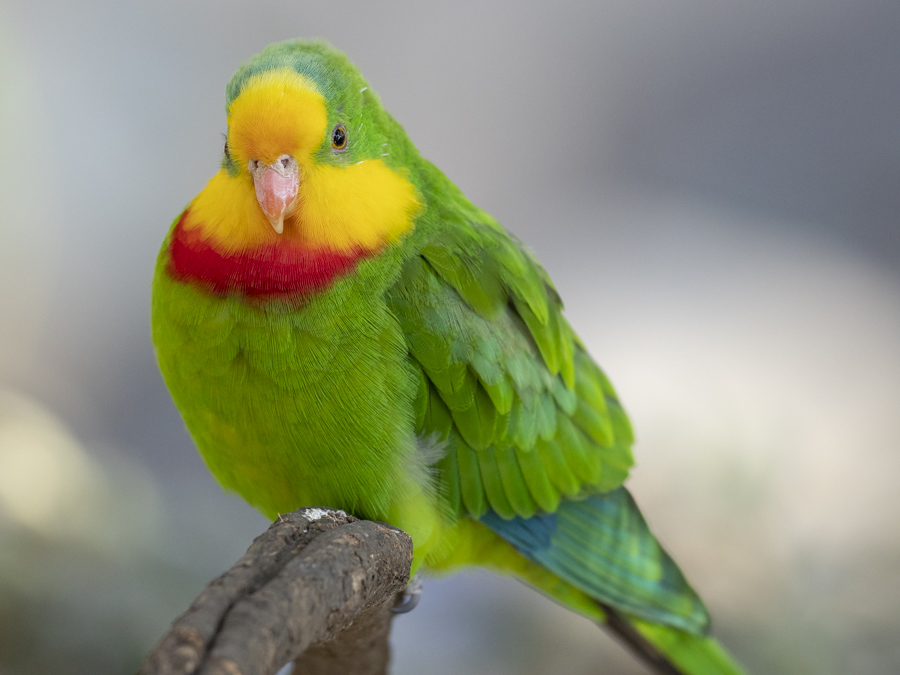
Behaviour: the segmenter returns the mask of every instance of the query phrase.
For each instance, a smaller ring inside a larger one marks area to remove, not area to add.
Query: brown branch
[[[390,599],[385,604],[359,615],[358,619],[334,640],[321,642],[310,647],[296,661],[292,675],[381,675],[386,673],[390,655],[388,638],[393,616],[390,609],[395,600]]]
[[[144,662],[140,675],[274,675],[284,665],[299,658],[309,646],[317,645],[297,661],[295,673],[363,673],[370,675],[386,672],[390,606],[408,582],[412,555],[412,540],[401,530],[379,523],[359,520],[338,510],[305,508],[280,517],[265,533],[256,539],[240,561],[208,585],[189,608],[173,624]]]

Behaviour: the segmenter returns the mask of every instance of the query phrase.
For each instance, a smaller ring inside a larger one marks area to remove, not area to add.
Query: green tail
[[[716,641],[708,636],[709,616],[700,599],[649,529],[636,504],[625,488],[561,503],[555,512],[526,518],[503,519],[490,510],[479,520],[512,546],[519,554],[545,571],[544,575],[535,569],[518,571],[520,578],[544,591],[566,606],[606,625],[659,672],[671,675],[731,675],[744,672]]]
[[[605,626],[627,645],[658,673],[669,675],[744,675],[744,671],[714,638],[704,635],[695,635],[670,627],[624,616],[608,606],[601,605],[606,615]]]

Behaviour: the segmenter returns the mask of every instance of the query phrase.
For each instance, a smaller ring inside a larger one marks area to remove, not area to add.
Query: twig
[[[412,552],[412,540],[402,531],[380,523],[360,521],[340,511],[307,507],[282,516],[254,541],[244,556],[231,568],[209,584],[182,616],[177,619],[145,661],[140,674],[144,675],[273,675],[285,664],[295,660],[310,646],[320,644],[297,662],[296,673],[362,673],[372,675],[386,672],[390,615],[388,608],[408,583]],[[341,635],[354,622],[354,628]],[[326,643],[340,636],[334,644]]]

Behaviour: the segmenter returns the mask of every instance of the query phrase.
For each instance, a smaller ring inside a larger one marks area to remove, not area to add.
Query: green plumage
[[[172,278],[168,238],[160,253],[153,287],[153,337],[162,374],[210,470],[226,488],[236,491],[269,516],[307,505],[337,506],[361,517],[389,521],[412,534],[416,550],[414,566],[442,570],[473,563],[512,573],[599,622],[611,606],[685,673],[740,672],[713,641],[703,636],[708,621],[699,600],[650,533],[628,493],[619,489],[633,463],[631,426],[608,379],[593,362],[563,316],[561,301],[541,265],[489,215],[470,204],[454,185],[421,156],[373,94],[348,96],[367,85],[344,56],[319,43],[287,42],[270,47],[241,68],[227,88],[230,103],[251,74],[286,65],[313,79],[328,100],[329,113],[367,130],[367,140],[348,145],[354,162],[380,156],[413,183],[422,205],[412,231],[318,293],[301,298],[251,299],[239,293],[211,293],[201,285]],[[504,523],[521,523],[523,537],[552,515],[556,530],[541,551],[519,543]],[[590,505],[603,504],[603,516]]]

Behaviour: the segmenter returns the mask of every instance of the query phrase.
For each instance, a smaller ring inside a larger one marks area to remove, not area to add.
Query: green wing
[[[621,485],[633,461],[630,447],[633,440],[629,422],[607,378],[587,354],[563,316],[561,302],[541,264],[484,212],[474,211],[469,218],[443,223],[440,229],[419,252],[406,262],[400,279],[388,296],[389,305],[403,328],[420,381],[417,399],[417,430],[421,435],[437,437],[448,446],[438,468],[442,488],[455,512],[479,518],[491,509],[503,519],[555,512],[562,498],[609,491]]]

